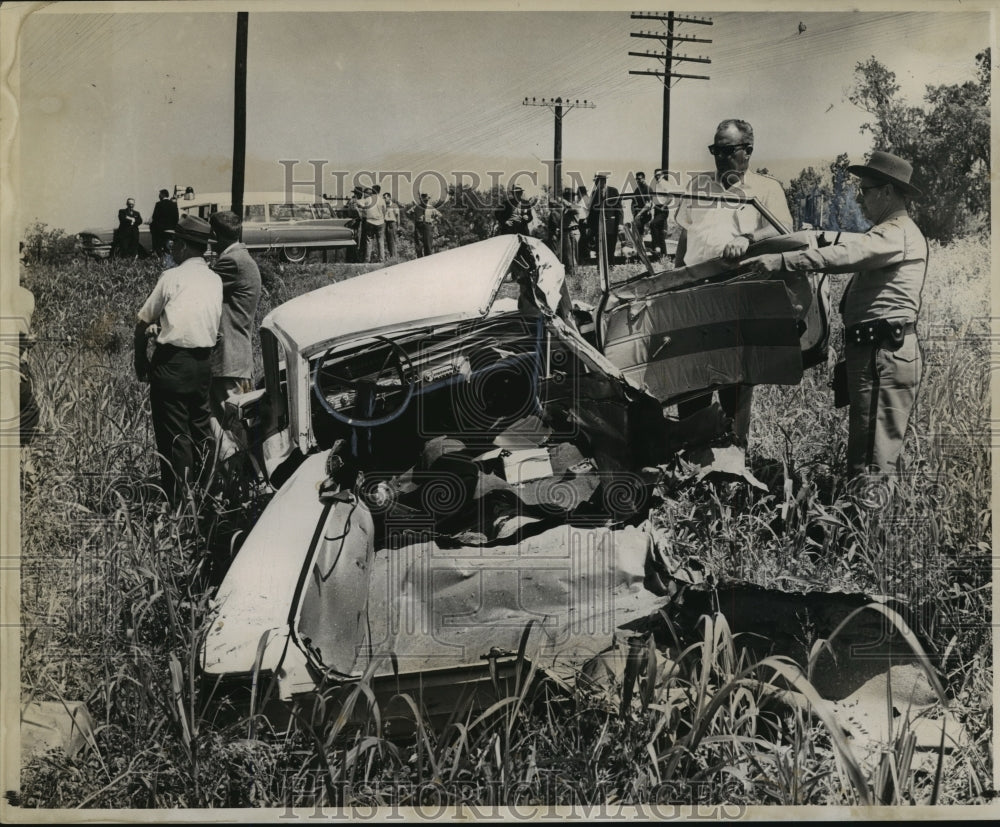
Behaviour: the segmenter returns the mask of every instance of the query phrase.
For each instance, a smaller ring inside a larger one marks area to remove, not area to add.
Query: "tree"
[[[896,81],[896,76],[873,56],[866,61],[860,62],[855,67],[855,84],[848,96],[850,101],[875,117],[874,122],[867,122],[860,127],[862,132],[870,132],[874,135],[876,149],[901,154],[917,141],[922,124],[922,110],[907,105],[895,97],[900,88]]]
[[[810,166],[791,181],[786,189],[786,195],[796,230],[807,224],[814,227],[825,227],[825,204],[830,196],[829,188],[815,168]]]
[[[841,153],[829,167],[831,177],[830,218],[828,228],[854,232],[867,230],[870,224],[865,218],[856,199],[856,187],[848,171],[849,159],[847,153]]]
[[[944,242],[989,224],[990,138],[990,48],[976,55],[977,71],[976,78],[961,84],[928,86],[924,95],[925,107],[913,107],[897,97],[899,90],[894,74],[873,57],[856,65],[855,84],[849,96],[851,101],[872,115],[874,119],[860,127],[874,136],[874,149],[892,152],[910,161],[914,168],[912,183],[925,193],[913,202],[912,215],[927,236]]]

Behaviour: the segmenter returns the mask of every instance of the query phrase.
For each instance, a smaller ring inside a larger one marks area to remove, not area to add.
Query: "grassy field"
[[[739,485],[667,486],[652,519],[663,542],[703,559],[718,576],[764,585],[896,596],[913,607],[948,706],[968,731],[969,744],[936,757],[932,772],[913,763],[905,723],[874,766],[859,764],[829,721],[797,711],[774,711],[779,686],[793,685],[810,698],[810,686],[790,663],[778,658],[749,663],[722,614],[706,618],[698,641],[681,651],[646,650],[639,657],[639,686],[628,704],[579,688],[568,707],[530,703],[528,675],[488,713],[435,733],[420,725],[411,740],[390,740],[361,686],[324,703],[369,708],[363,726],[348,731],[337,715],[304,719],[280,734],[220,706],[197,681],[197,646],[206,630],[210,594],[202,560],[252,524],[262,504],[238,486],[219,492],[209,525],[187,514],[164,520],[145,481],[155,473],[147,395],[130,370],[133,316],[159,275],[152,263],[82,262],[24,267],[21,279],[36,294],[35,344],[30,356],[43,431],[26,451],[22,496],[22,700],[85,700],[97,724],[93,747],[73,760],[55,752],[28,761],[22,771],[21,804],[28,807],[308,807],[315,802],[336,805],[632,804],[669,801],[747,804],[982,803],[992,797],[992,718],[989,247],[982,240],[964,239],[944,248],[933,246],[920,326],[927,366],[897,493],[848,491],[844,479],[846,414],[833,408],[827,367],[816,368],[799,386],[758,388],[748,462],[770,491],[751,494]],[[361,271],[361,266],[311,264],[281,268],[267,263],[260,315],[294,295]],[[570,283],[574,297],[594,298],[598,275],[585,267]]]

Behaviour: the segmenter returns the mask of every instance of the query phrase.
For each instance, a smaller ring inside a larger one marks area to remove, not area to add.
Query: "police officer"
[[[888,152],[874,151],[868,164],[847,167],[858,178],[863,214],[876,225],[867,232],[828,247],[761,256],[746,261],[752,272],[769,273],[816,271],[856,274],[847,287],[842,306],[845,328],[845,352],[849,399],[848,475],[854,476],[875,468],[889,474],[897,469],[903,440],[920,381],[922,369],[921,354],[915,328],[927,266],[928,244],[906,210],[906,198],[922,194],[910,182],[913,168],[909,162]]]

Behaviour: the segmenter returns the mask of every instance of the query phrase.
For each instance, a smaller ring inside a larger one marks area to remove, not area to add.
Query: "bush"
[[[46,223],[36,222],[26,232],[21,251],[24,263],[32,265],[42,264],[47,265],[57,265],[71,263],[77,254],[75,237],[67,235],[63,229],[50,229]]]

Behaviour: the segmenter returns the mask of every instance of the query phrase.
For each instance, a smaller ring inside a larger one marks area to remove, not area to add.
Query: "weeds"
[[[937,755],[933,775],[917,766],[909,717],[903,716],[879,761],[870,767],[854,754],[807,678],[824,645],[806,617],[799,631],[803,665],[775,656],[755,660],[720,612],[705,615],[696,641],[637,639],[617,653],[621,668],[555,695],[522,645],[510,687],[493,672],[495,703],[476,715],[458,706],[443,728],[432,725],[419,694],[378,694],[371,672],[353,684],[326,688],[293,709],[289,727],[275,732],[263,712],[273,700],[272,678],[259,674],[252,708],[227,700],[222,688],[199,683],[197,653],[210,616],[210,579],[263,505],[237,484],[213,495],[218,520],[201,519],[199,493],[177,514],[163,513],[144,386],[133,380],[130,349],[133,318],[159,273],[154,262],[92,262],[73,259],[50,267],[33,258],[22,273],[37,302],[32,366],[42,422],[22,491],[22,695],[36,699],[85,699],[95,719],[95,745],[73,760],[53,752],[30,760],[21,771],[22,807],[410,806],[424,801],[456,806],[729,802],[743,804],[971,803],[991,796],[992,681],[989,408],[988,248],[971,238],[932,252],[921,334],[925,345],[925,377],[906,451],[906,472],[895,489],[849,490],[844,481],[845,416],[833,408],[827,369],[817,368],[796,388],[758,388],[749,462],[770,489],[765,493],[723,483],[667,489],[651,521],[675,557],[696,557],[714,577],[795,589],[879,593],[897,598],[910,608],[912,627],[898,617],[887,618],[898,631],[905,628],[934,681],[941,677],[939,704],[964,724],[969,743]],[[261,315],[291,296],[359,271],[347,265],[284,266],[266,262]],[[594,294],[597,275],[582,266],[570,286],[575,296]],[[402,720],[413,735],[396,735]]]

